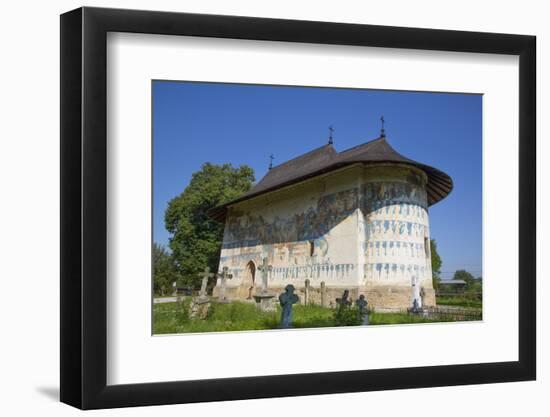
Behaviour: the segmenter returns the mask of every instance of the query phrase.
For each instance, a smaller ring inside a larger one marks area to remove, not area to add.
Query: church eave
[[[260,190],[256,193],[246,194],[236,199],[208,210],[207,215],[220,223],[224,223],[227,213],[228,207],[235,204],[240,203],[283,188],[303,182],[307,180],[341,168],[357,164],[370,165],[384,163],[398,165],[412,166],[425,172],[428,178],[427,190],[428,200],[428,207],[444,199],[453,190],[453,184],[452,180],[448,175],[441,171],[432,167],[409,160],[404,161],[386,160],[367,161],[353,160],[348,160],[344,162],[336,162],[319,170],[300,177],[296,178],[284,183],[278,184],[272,187]]]

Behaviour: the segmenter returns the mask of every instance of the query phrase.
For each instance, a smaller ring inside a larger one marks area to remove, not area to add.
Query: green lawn
[[[219,331],[254,330],[277,329],[279,322],[280,310],[269,313],[260,311],[253,303],[233,302],[225,304],[212,303],[208,317],[204,320],[196,319],[189,319],[188,313],[190,299],[188,298],[179,305],[175,303],[162,303],[153,305],[153,334],[210,332]],[[314,305],[307,306],[299,305],[293,308],[293,328],[335,327],[334,310]],[[369,321],[370,325],[423,323],[441,321],[402,313],[380,313],[374,312],[370,314]]]
[[[470,308],[482,308],[482,300],[477,299],[469,297],[465,295],[459,295],[457,296],[437,296],[436,301],[438,306],[444,305],[448,306],[452,306]]]
[[[440,322],[449,321],[453,320],[441,318],[436,320],[429,318],[424,317],[417,315],[408,314],[404,313],[380,313],[374,312],[370,314],[369,320],[369,324],[376,325],[401,324],[428,323]]]

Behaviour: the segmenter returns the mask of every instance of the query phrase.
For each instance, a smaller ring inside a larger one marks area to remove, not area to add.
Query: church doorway
[[[251,299],[253,295],[254,291],[255,279],[256,267],[253,261],[249,261],[246,266],[245,270],[245,274],[239,290],[241,298]]]

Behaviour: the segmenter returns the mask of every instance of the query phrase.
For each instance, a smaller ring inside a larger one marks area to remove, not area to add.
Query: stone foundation
[[[413,303],[412,291],[410,287],[404,287],[389,286],[364,289],[364,293],[367,299],[371,308],[389,310],[403,310],[411,307]],[[435,293],[433,289],[423,289],[422,303],[424,307],[436,306]]]
[[[334,287],[326,288],[326,292],[325,307],[336,307],[336,298],[341,298],[345,289],[349,290],[350,299],[354,301],[362,294],[367,298],[369,308],[383,310],[405,310],[412,306],[412,291],[411,287],[403,286],[387,286],[363,287]],[[435,290],[428,288],[423,288],[423,307],[436,306]],[[321,292],[319,287],[309,287],[308,304],[322,305]],[[235,286],[234,288],[227,287],[225,291],[226,297],[230,300],[244,300],[247,298],[242,296],[243,290]],[[284,287],[270,287],[268,292],[274,296],[273,301],[278,303],[278,296],[284,292]],[[300,304],[304,305],[306,296],[305,287],[297,287],[295,292],[300,298]],[[218,297],[220,289],[216,286],[213,291],[213,296]],[[259,289],[253,289],[251,301],[254,301],[253,295],[259,294]]]

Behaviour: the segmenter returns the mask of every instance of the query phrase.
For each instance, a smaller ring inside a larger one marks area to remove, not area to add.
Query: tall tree
[[[173,289],[173,283],[178,280],[178,274],[172,257],[164,247],[154,242],[153,247],[153,289],[155,294],[162,295],[170,294]]]
[[[167,231],[171,234],[170,247],[184,283],[188,285],[198,286],[200,280],[196,274],[207,266],[214,271],[218,268],[224,225],[219,223],[208,217],[207,213],[209,209],[234,199],[250,189],[254,180],[254,170],[245,164],[235,168],[230,164],[217,165],[209,163],[204,163],[200,170],[194,173],[189,184],[181,194],[170,201],[165,213],[165,223]]]
[[[430,240],[431,264],[432,269],[433,285],[434,289],[438,289],[441,278],[441,271],[442,261],[437,251],[437,244],[434,238]]]

